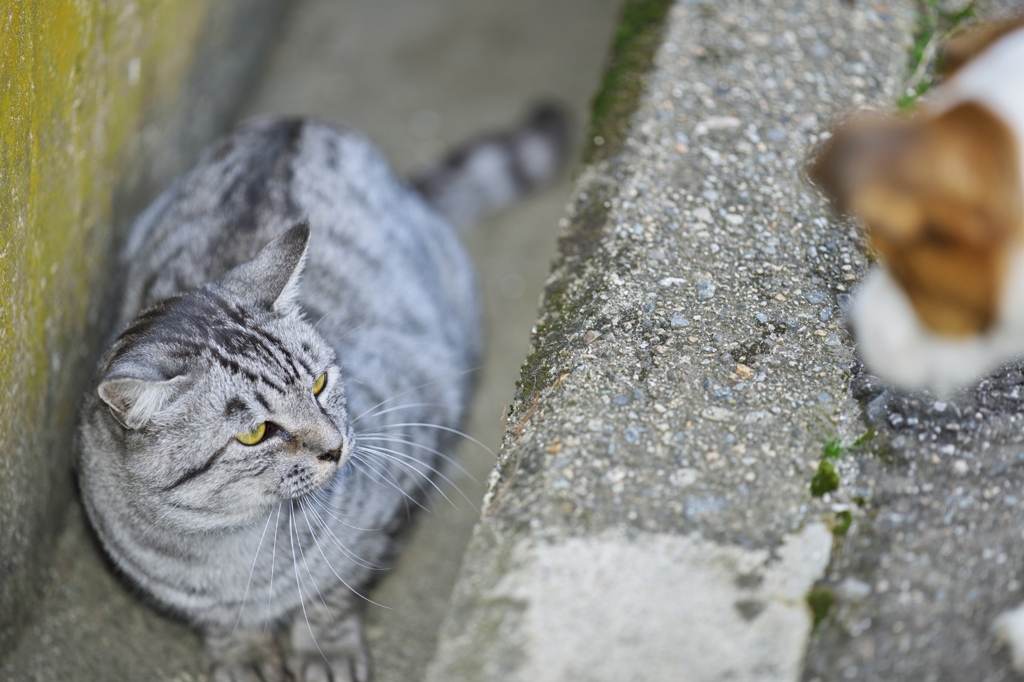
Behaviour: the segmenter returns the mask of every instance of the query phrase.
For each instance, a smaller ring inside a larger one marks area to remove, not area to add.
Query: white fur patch
[[[1013,668],[1018,672],[1024,672],[1024,602],[1015,608],[1004,612],[997,617],[992,626],[992,632],[998,639],[1009,646],[1011,650],[1011,657]]]
[[[857,293],[851,317],[861,355],[869,369],[899,388],[906,390],[928,389],[939,394],[947,394],[956,388],[968,385],[1003,362],[1024,353],[1024,250],[1018,250],[1011,259],[998,319],[987,333],[964,339],[953,339],[939,335],[926,328],[917,317],[907,296],[883,267],[872,272]]]

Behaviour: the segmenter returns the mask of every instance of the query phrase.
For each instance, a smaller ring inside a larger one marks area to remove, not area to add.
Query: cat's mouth
[[[285,499],[294,499],[313,494],[327,487],[334,479],[340,469],[351,459],[354,448],[354,438],[349,436],[344,438],[338,447],[332,448],[308,459],[302,464],[297,463],[290,467],[281,479],[280,488],[282,495]]]
[[[279,484],[279,489],[282,499],[296,499],[316,492],[327,486],[333,479],[339,467],[340,453],[335,460],[321,460],[322,455],[303,465],[293,465],[282,477]]]

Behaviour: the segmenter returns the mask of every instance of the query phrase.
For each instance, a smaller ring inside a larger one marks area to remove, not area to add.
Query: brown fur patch
[[[951,75],[999,39],[1011,32],[1024,27],[1024,14],[988,22],[970,28],[946,41],[940,52],[939,62],[942,74],[946,76]]]
[[[810,170],[811,177],[835,200],[839,210],[863,219],[872,246],[883,256],[891,273],[904,289],[922,322],[935,332],[958,337],[982,331],[995,321],[1010,247],[1024,238],[1024,216],[1017,138],[1002,121],[979,104],[970,101],[934,117],[922,112],[909,120],[892,120],[866,115],[849,122],[828,141]]]

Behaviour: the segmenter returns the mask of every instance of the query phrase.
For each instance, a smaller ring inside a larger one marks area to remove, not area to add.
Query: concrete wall
[[[71,440],[78,405],[105,332],[103,301],[119,236],[135,214],[161,186],[193,160],[199,148],[229,121],[281,12],[279,0],[213,2],[209,0],[38,0],[10,1],[0,11],[0,307],[0,565],[0,655],[9,650],[34,601],[39,576],[73,490]]]

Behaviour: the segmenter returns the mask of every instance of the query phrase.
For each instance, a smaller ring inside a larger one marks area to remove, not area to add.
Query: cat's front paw
[[[240,632],[230,633],[206,632],[204,667],[210,682],[285,682],[286,678],[283,662],[273,638],[262,634]]]
[[[287,659],[287,667],[297,682],[369,682],[372,678],[371,659],[363,632],[361,617],[356,613],[335,612],[333,621],[326,621],[326,610],[322,614],[319,609],[309,609],[311,618],[298,620],[292,626],[292,652]]]
[[[264,660],[244,663],[233,661],[207,661],[207,676],[211,682],[284,682],[286,678],[283,667],[279,660],[275,663]]]
[[[356,651],[335,652],[326,651],[322,654],[316,650],[296,653],[289,656],[287,662],[288,669],[297,682],[370,682],[371,676],[370,658],[366,649],[363,647]]]

